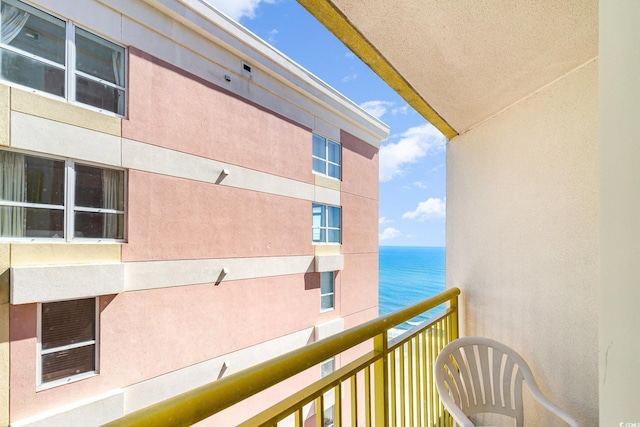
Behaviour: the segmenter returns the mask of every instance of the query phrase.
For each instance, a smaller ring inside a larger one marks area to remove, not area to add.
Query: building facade
[[[377,265],[378,148],[389,128],[245,29],[199,0],[127,0],[37,1],[1,0],[0,92],[0,425],[98,425],[378,316]],[[321,376],[321,367],[221,415],[217,425],[231,425],[292,389]],[[333,360],[335,368],[349,361],[355,354]]]

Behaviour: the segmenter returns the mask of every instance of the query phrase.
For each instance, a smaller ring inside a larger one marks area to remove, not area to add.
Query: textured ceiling
[[[598,56],[598,0],[301,0],[297,0],[341,39],[405,98],[418,97],[425,106],[416,105],[415,99],[407,100],[449,137],[462,133],[529,95],[579,66]],[[439,115],[443,123],[435,123]],[[424,108],[433,110],[428,115]]]

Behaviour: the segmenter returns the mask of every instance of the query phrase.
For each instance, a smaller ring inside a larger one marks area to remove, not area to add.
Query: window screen
[[[96,361],[96,332],[97,328],[96,315],[96,298],[88,298],[88,299],[43,303],[41,307],[41,349],[42,375],[41,382],[45,383],[97,370]]]

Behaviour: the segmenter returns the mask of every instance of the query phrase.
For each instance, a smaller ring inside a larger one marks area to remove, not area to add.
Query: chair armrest
[[[462,427],[475,427],[475,426],[469,418],[456,406],[456,407],[452,408],[452,410],[447,409],[447,410],[451,415],[457,424]]]
[[[534,379],[534,382],[525,381],[530,391],[532,396],[543,406],[551,412],[560,418],[568,424],[573,427],[583,427],[580,423],[568,413],[553,403],[542,393]]]
[[[456,422],[456,423],[462,427],[476,427],[472,422],[460,408],[454,402],[449,395],[444,396],[440,394],[440,400],[446,409]]]

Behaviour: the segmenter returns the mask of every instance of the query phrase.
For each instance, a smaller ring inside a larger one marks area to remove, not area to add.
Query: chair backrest
[[[523,380],[535,382],[528,366],[521,356],[505,345],[487,338],[477,337],[464,337],[456,340],[447,345],[440,353],[436,361],[435,370],[436,384],[442,401],[451,413],[449,405],[454,404],[467,416],[482,413],[500,414],[514,418],[517,426],[523,426],[523,411],[522,384]]]

